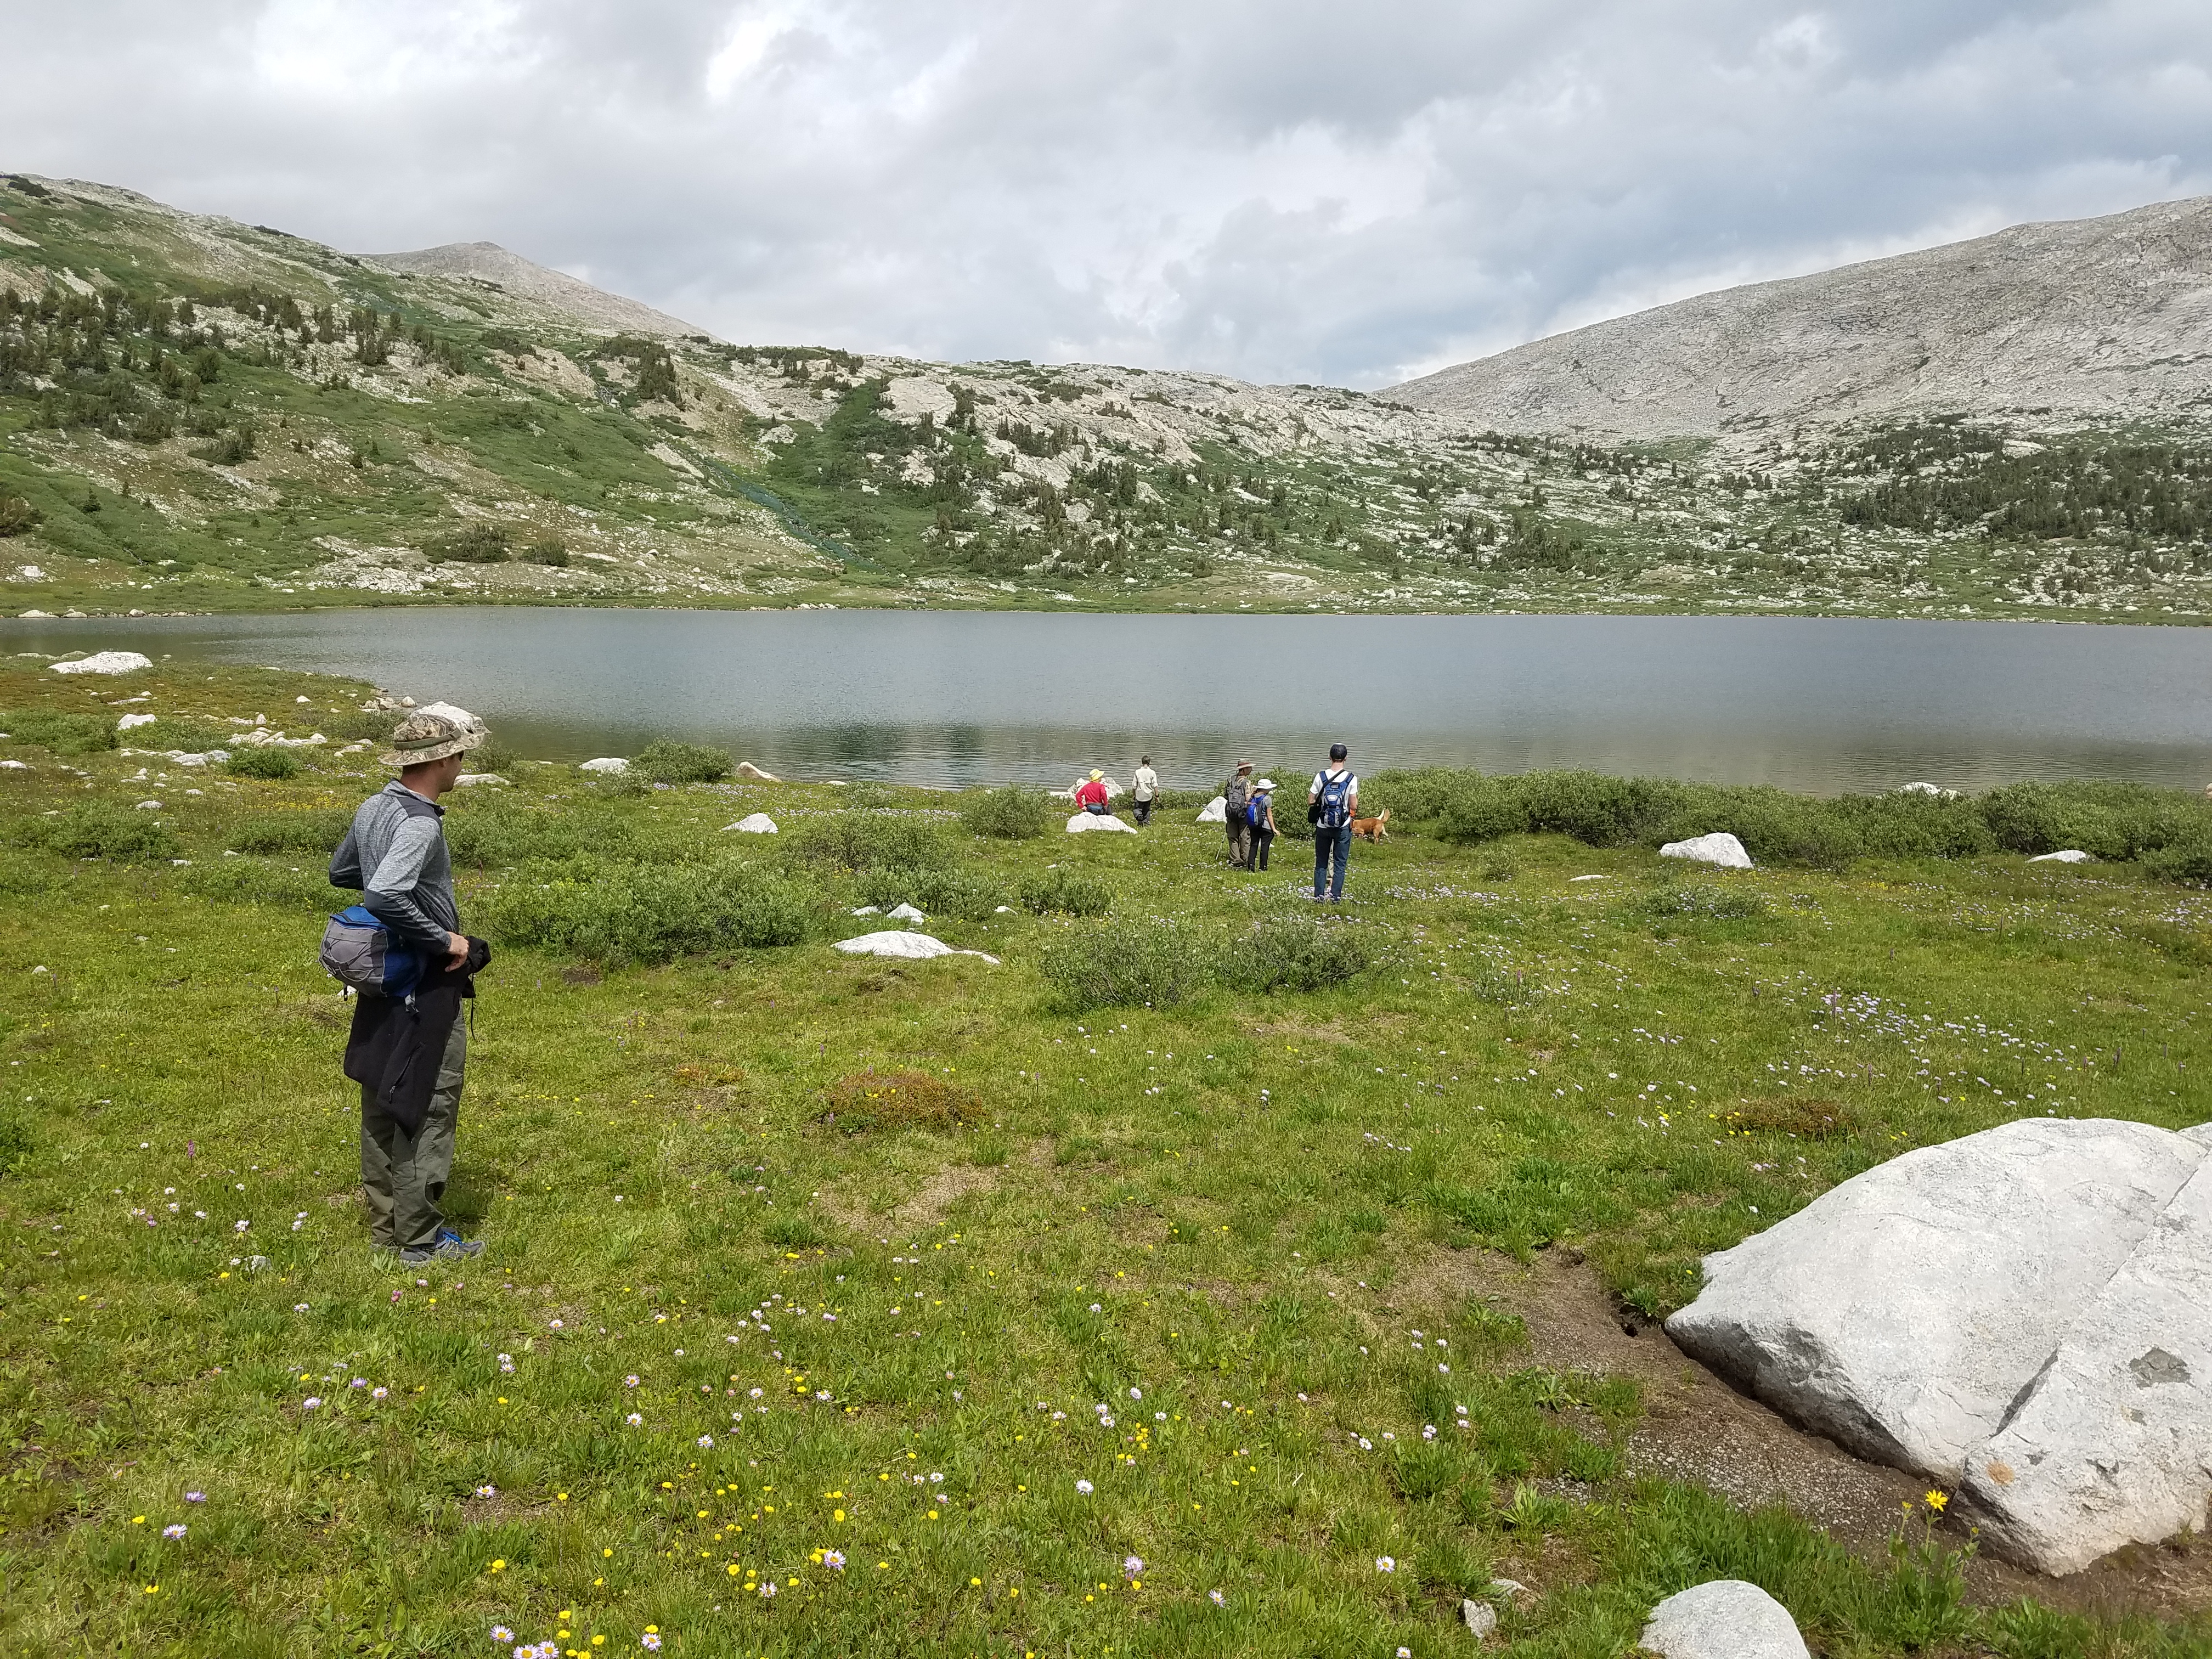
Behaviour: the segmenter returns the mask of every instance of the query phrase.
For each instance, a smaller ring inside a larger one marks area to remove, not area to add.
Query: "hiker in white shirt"
[[[1139,829],[1147,825],[1152,804],[1158,792],[1158,780],[1150,757],[1143,756],[1133,780],[1133,798],[1135,822]]]
[[[1358,804],[1358,779],[1348,769],[1346,745],[1340,741],[1330,745],[1328,768],[1316,774],[1310,792],[1309,814],[1315,829],[1316,854],[1314,898],[1341,901]]]

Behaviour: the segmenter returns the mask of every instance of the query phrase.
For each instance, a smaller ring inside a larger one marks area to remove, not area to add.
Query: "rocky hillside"
[[[1644,439],[1758,431],[1786,425],[1956,415],[2012,422],[2198,416],[2212,409],[2212,197],[2081,221],[2015,226],[1990,236],[1792,279],[1729,289],[1550,337],[1399,386],[1389,397],[1500,431]]]
[[[1015,362],[933,365],[819,346],[735,345],[483,243],[371,258],[77,181],[0,174],[0,604],[13,611],[226,610],[420,599],[705,605],[1085,605],[1137,609],[1686,610],[2196,617],[2209,608],[2212,453],[2191,418],[2103,424],[2030,412],[1707,428],[1657,441],[1514,432],[1509,422],[1326,387],[1259,387],[1202,374]]]

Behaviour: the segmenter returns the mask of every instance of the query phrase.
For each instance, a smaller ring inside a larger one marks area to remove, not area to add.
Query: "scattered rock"
[[[599,757],[579,763],[578,769],[588,772],[608,775],[618,775],[627,772],[629,763],[625,757]]]
[[[148,810],[159,811],[162,809],[163,803],[156,799],[145,799],[136,804],[136,810]]]
[[[2091,855],[2081,849],[2067,849],[2031,857],[2030,862],[2055,861],[2070,864],[2076,864],[2092,861]]]
[[[37,609],[30,609],[18,614],[21,619],[52,619],[52,614]]]
[[[2202,1527],[2212,1492],[2212,1134],[2179,1134],[2133,1121],[2027,1119],[1900,1157],[1851,1179],[1767,1231],[1705,1259],[1706,1289],[1666,1324],[1677,1344],[1806,1427],[1865,1457],[1962,1487],[1998,1552],[2043,1572],[2071,1573],[2127,1541],[2157,1542],[2185,1525]]]
[[[155,714],[145,713],[131,713],[122,715],[118,720],[116,729],[119,732],[131,730],[137,727],[155,723],[158,717]]]
[[[1497,1613],[1488,1603],[1468,1598],[1462,1601],[1461,1616],[1463,1624],[1479,1640],[1486,1638],[1495,1632],[1498,1623]]]
[[[1927,781],[1917,781],[1899,787],[1896,793],[1921,794],[1944,799],[1959,799],[1959,792],[1937,786]]]
[[[957,950],[929,935],[912,931],[900,930],[875,933],[835,943],[835,948],[842,952],[916,960],[957,954],[976,956],[997,966],[1000,958],[981,951]]]
[[[110,650],[97,653],[78,659],[51,664],[52,672],[68,674],[88,673],[104,675],[118,675],[153,666],[150,659],[137,652]]]
[[[1741,1580],[1718,1580],[1699,1584],[1668,1598],[1655,1607],[1638,1644],[1668,1659],[1809,1659],[1809,1653],[1789,1610],[1758,1586]]]
[[[757,767],[749,762],[738,762],[734,769],[734,775],[739,778],[757,781],[777,782],[782,781],[780,778]]]
[[[464,773],[457,775],[455,781],[458,786],[471,787],[487,785],[507,785],[509,781],[503,776],[495,773]]]
[[[927,921],[925,914],[910,903],[902,902],[885,914],[890,919],[903,921],[911,923],[920,923]]]
[[[1570,878],[1571,882],[1575,883],[1592,882],[1611,878],[1608,875],[1601,873],[1578,875]]]
[[[774,835],[780,832],[773,818],[764,812],[756,812],[724,827],[726,832]]]
[[[1217,796],[1200,811],[1195,821],[1200,823],[1226,823],[1226,806],[1225,797]]]
[[[881,914],[879,908],[872,905],[866,905],[854,909],[850,913],[855,916],[874,915]]]
[[[33,769],[27,763],[15,759],[0,760],[0,769],[18,770],[28,771]]]
[[[1727,868],[1747,869],[1753,867],[1753,861],[1739,839],[1729,832],[1714,832],[1698,837],[1666,844],[1660,848],[1661,857],[1683,859]]]
[[[1111,816],[1080,811],[1070,817],[1066,825],[1067,833],[1073,834],[1102,830],[1136,833],[1133,826]]]
[[[994,913],[995,915],[1011,914],[1012,908],[1004,904],[995,907]]]

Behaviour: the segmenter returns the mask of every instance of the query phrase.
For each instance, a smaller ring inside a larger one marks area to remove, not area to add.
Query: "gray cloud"
[[[2023,218],[2078,216],[2212,190],[2212,12],[2190,0],[1865,0],[1822,9],[1734,0],[1408,0],[1363,8],[1313,0],[1108,0],[1071,7],[998,0],[80,0],[59,8],[16,0],[0,17],[15,65],[0,115],[0,166],[105,180],[362,251],[488,238],[744,340],[820,342],[939,357],[1076,358],[1212,368],[1249,378],[1372,385],[1683,294],[1978,234]]]

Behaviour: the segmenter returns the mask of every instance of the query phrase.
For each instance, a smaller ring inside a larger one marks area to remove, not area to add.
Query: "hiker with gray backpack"
[[[325,968],[358,994],[344,1060],[345,1075],[361,1085],[362,1182],[374,1248],[396,1250],[407,1265],[476,1255],[485,1248],[447,1225],[441,1205],[451,1173],[468,1042],[460,1003],[475,996],[473,978],[489,961],[488,945],[462,933],[438,799],[455,785],[468,751],[489,739],[486,727],[418,712],[397,726],[383,763],[399,769],[399,777],[360,806],[330,866],[332,885],[362,890],[362,901],[331,918],[320,951]]]
[[[1255,764],[1248,759],[1239,759],[1231,779],[1224,786],[1224,824],[1232,869],[1249,869],[1251,866],[1253,841],[1248,811],[1251,793],[1250,776]]]

